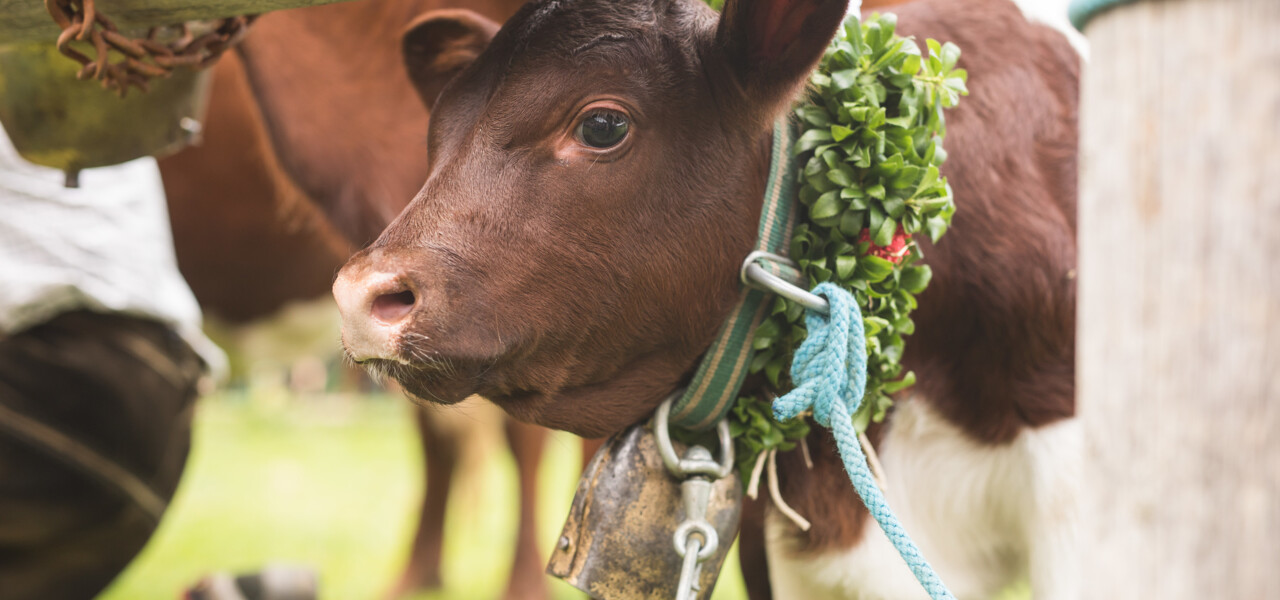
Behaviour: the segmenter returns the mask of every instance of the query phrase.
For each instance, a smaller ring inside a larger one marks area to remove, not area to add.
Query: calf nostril
[[[416,300],[414,294],[408,290],[395,293],[383,294],[375,298],[372,304],[371,313],[374,318],[386,324],[393,324],[403,319],[412,309]]]

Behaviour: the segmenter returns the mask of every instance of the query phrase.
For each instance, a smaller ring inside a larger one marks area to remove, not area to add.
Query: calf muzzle
[[[333,293],[342,317],[342,340],[348,354],[356,363],[372,359],[398,360],[397,340],[410,321],[419,296],[414,291],[410,280],[398,273],[354,269],[349,266],[341,270],[333,286]]]

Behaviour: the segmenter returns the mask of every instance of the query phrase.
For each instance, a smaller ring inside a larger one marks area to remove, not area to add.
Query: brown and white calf
[[[845,0],[729,0],[722,16],[693,0],[545,0],[527,5],[501,29],[469,12],[442,13],[423,20],[405,35],[406,65],[433,117],[428,140],[429,176],[413,202],[383,234],[342,269],[334,288],[344,319],[344,344],[351,357],[395,377],[417,399],[448,404],[479,393],[520,419],[595,438],[646,418],[658,403],[686,380],[737,297],[737,269],[753,243],[769,157],[770,123],[787,112],[847,10]],[[886,422],[870,431],[884,462],[889,500],[928,558],[960,599],[985,598],[1027,575],[1038,600],[1074,595],[1072,514],[1078,443],[1074,423],[1075,206],[1077,56],[1061,33],[1029,22],[1009,0],[922,0],[896,7],[902,33],[959,43],[973,94],[949,115],[946,166],[959,208],[951,232],[937,247],[921,242],[935,278],[921,301],[905,360],[921,382],[901,398]],[[768,511],[763,527],[770,583],[777,598],[923,598],[923,594],[854,495],[826,434],[815,436],[813,471],[786,455],[780,468],[784,498],[817,526],[804,533]],[[752,539],[744,539],[744,561],[753,560]]]

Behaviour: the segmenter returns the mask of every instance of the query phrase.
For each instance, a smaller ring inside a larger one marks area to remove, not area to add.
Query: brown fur
[[[348,263],[343,276],[357,279],[375,270],[400,272],[417,299],[412,330],[400,339],[405,355],[432,358],[408,369],[387,365],[409,391],[425,399],[453,402],[475,392],[493,400],[517,418],[594,437],[610,433],[642,418],[682,380],[736,296],[736,266],[754,240],[761,195],[770,121],[801,84],[839,20],[844,2],[802,2],[810,31],[826,29],[825,35],[803,37],[762,58],[729,51],[751,42],[750,18],[737,19],[743,29],[717,29],[717,15],[696,2],[531,3],[512,19],[477,60],[446,87],[437,101],[428,143],[431,174],[414,202],[371,247]],[[575,144],[571,131],[584,105],[608,97],[632,110],[633,133],[617,152],[598,154]]]
[[[398,272],[416,297],[411,334],[401,338],[402,353],[437,357],[432,368],[394,369],[412,393],[447,402],[479,391],[519,417],[591,435],[614,431],[646,414],[689,370],[733,298],[735,265],[753,237],[767,127],[822,47],[779,46],[764,21],[751,16],[778,4],[733,2],[712,35],[711,17],[694,4],[661,2],[530,4],[495,38],[489,48],[441,94],[429,143],[432,161],[426,185],[399,220],[345,268],[355,279],[372,270]],[[922,375],[918,390],[979,440],[1006,442],[1020,429],[1071,415],[1073,308],[1074,101],[1075,57],[1059,34],[1027,24],[1015,6],[1002,0],[903,6],[902,31],[953,40],[970,49],[962,64],[975,65],[974,94],[951,116],[951,160],[946,167],[962,206],[946,245],[924,248],[938,277],[923,298],[909,364]],[[590,154],[568,135],[577,106],[602,93],[634,105],[635,131],[617,152]],[[600,35],[615,41],[576,54]],[[814,5],[810,18],[832,8]]]
[[[399,32],[419,13],[461,3],[456,0],[368,0],[270,14],[257,21],[239,54],[225,56],[217,67],[203,143],[160,162],[169,202],[179,266],[205,310],[236,323],[268,317],[290,301],[314,298],[328,290],[335,272],[354,248],[369,241],[406,203],[426,172],[422,159],[428,114],[401,68]],[[428,483],[412,552],[392,597],[438,585],[444,513],[460,440],[438,436],[424,440]],[[514,428],[509,440],[520,465],[522,517],[508,598],[539,598],[547,594],[531,519],[537,456],[530,448],[541,443],[542,434]],[[466,4],[497,20],[514,13],[521,0],[491,0]]]
[[[921,378],[915,392],[931,400],[950,419],[977,439],[994,443],[1008,442],[1024,427],[1037,427],[1074,414],[1076,135],[1079,58],[1059,31],[1027,23],[1017,7],[1002,0],[984,0],[960,4],[906,4],[899,9],[901,29],[914,35],[953,41],[965,49],[960,65],[969,69],[973,94],[948,116],[948,161],[944,167],[959,204],[951,233],[935,248],[924,248],[936,277],[920,299],[916,334],[909,345],[907,363]]]
[[[783,0],[731,0],[720,23],[693,3],[661,0],[581,1],[567,5],[548,0],[528,6],[440,94],[430,138],[430,174],[414,202],[383,235],[344,267],[343,278],[393,272],[416,299],[406,335],[399,337],[399,355],[413,365],[388,367],[416,396],[448,402],[478,391],[520,418],[589,435],[608,433],[640,419],[686,378],[735,296],[737,267],[755,235],[770,121],[779,115],[830,35],[832,4]],[[958,43],[974,94],[949,115],[947,173],[960,205],[950,235],[939,246],[923,245],[935,277],[921,304],[905,361],[920,377],[915,392],[978,442],[1005,444],[1022,432],[1074,414],[1074,247],[1077,57],[1060,33],[1027,22],[1008,0],[922,1],[896,8],[902,33]],[[812,438],[816,467],[807,472],[793,455],[783,457],[784,495],[803,514],[824,524],[799,540],[811,552],[856,545],[867,519],[840,466],[828,435]],[[608,96],[627,106],[634,124],[630,140],[618,151],[594,155],[576,144],[571,131],[581,105]]]
[[[901,33],[956,42],[964,51],[959,65],[969,70],[971,95],[948,115],[948,160],[943,169],[953,188],[959,206],[950,233],[936,246],[923,248],[935,275],[916,312],[917,333],[908,340],[904,363],[918,374],[919,383],[905,394],[917,394],[977,440],[994,444],[1009,443],[1022,429],[1046,425],[1074,414],[1076,111],[1079,59],[1059,32],[1026,22],[1016,7],[1002,0],[974,0],[963,5],[917,2],[896,8]],[[852,546],[859,540],[868,515],[845,478],[832,438],[824,433],[812,442],[816,470],[809,474],[796,454],[779,457],[784,495],[800,513],[826,525],[802,536],[802,547],[813,552]]]
[[[367,243],[402,209],[425,175],[424,153],[428,114],[401,68],[399,33],[417,14],[458,3],[447,0],[366,0],[357,2],[270,13],[257,20],[239,54],[226,56],[217,66],[202,143],[159,161],[164,179],[180,269],[205,309],[233,322],[246,322],[268,316],[290,301],[316,298],[328,290],[334,274],[354,249]],[[522,3],[518,0],[491,0],[466,4],[494,19],[504,19]]]
[[[202,144],[158,161],[163,178],[179,268],[205,311],[234,323],[250,322],[273,314],[288,302],[316,298],[328,289],[334,273],[351,253],[354,245],[339,234],[329,219],[301,193],[280,167],[245,78],[243,67],[237,55],[227,55],[216,65]]]
[[[366,0],[268,14],[255,23],[253,32],[238,48],[275,147],[288,150],[280,153],[281,164],[309,197],[316,201],[344,235],[362,245],[376,237],[419,188],[425,175],[427,114],[402,66],[400,39],[402,30],[420,13],[459,4],[445,0]],[[504,19],[521,3],[515,0],[487,0],[467,3],[468,7],[492,19]]]

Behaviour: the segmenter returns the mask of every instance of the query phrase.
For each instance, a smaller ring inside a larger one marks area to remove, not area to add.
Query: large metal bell
[[[673,534],[685,517],[680,483],[665,467],[652,432],[645,425],[637,425],[610,439],[596,454],[582,475],[564,528],[546,571],[599,600],[674,599],[682,561],[673,548]],[[713,482],[706,517],[717,532],[719,540],[716,552],[701,565],[697,597],[701,599],[709,598],[739,526],[743,489],[736,471]],[[678,453],[685,449],[676,444]]]

